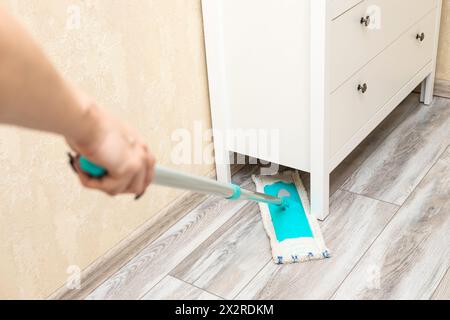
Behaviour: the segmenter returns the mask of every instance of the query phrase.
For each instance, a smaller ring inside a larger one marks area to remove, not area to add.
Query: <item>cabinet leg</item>
[[[224,151],[221,156],[216,156],[216,170],[217,180],[221,182],[227,183],[231,183],[231,173],[230,158],[230,154],[228,151]]]
[[[329,208],[330,186],[330,180],[329,173],[325,171],[321,172],[311,173],[311,211],[313,216],[320,220],[325,220],[329,214]]]
[[[421,91],[420,101],[426,105],[430,105],[432,103],[434,94],[435,74],[436,73],[432,73],[422,82]]]

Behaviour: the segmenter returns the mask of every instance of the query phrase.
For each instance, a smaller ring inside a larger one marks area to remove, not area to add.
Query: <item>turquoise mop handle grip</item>
[[[107,175],[107,171],[106,169],[91,162],[86,158],[82,156],[81,156],[79,160],[79,165],[83,172],[94,178],[101,178]]]

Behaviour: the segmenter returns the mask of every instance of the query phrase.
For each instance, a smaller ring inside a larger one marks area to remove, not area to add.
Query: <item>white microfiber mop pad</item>
[[[309,201],[307,193],[299,176],[298,172],[292,171],[287,171],[274,176],[253,176],[252,178],[256,185],[258,192],[265,193],[265,187],[273,185],[277,183],[282,182],[295,185],[303,206],[306,217],[309,224],[312,237],[289,238],[282,241],[278,241],[273,222],[270,210],[268,205],[264,203],[260,203],[261,213],[264,227],[270,239],[273,258],[276,264],[282,264],[304,262],[312,260],[330,258],[330,253],[324,242],[317,219],[311,215]],[[283,196],[281,193],[279,196]]]

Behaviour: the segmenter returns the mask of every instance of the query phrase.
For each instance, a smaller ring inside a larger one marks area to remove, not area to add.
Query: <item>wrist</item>
[[[75,122],[76,127],[73,134],[66,138],[70,141],[87,156],[92,153],[94,153],[99,143],[102,139],[104,128],[104,118],[102,115],[102,110],[92,101],[86,99],[82,106],[79,121]]]

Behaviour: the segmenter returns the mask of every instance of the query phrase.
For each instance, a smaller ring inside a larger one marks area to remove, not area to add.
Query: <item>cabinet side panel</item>
[[[231,150],[265,160],[271,161],[309,172],[310,158],[309,150],[310,144],[309,108],[310,40],[310,0],[222,0],[223,16],[224,55],[226,74],[226,93],[228,108],[230,115],[230,126],[240,139],[231,139],[229,146]],[[273,139],[265,139],[266,134]]]
[[[202,8],[207,66],[210,101],[211,115],[214,132],[214,139],[215,159],[217,179],[223,182],[231,182],[231,173],[229,163],[229,150],[223,137],[223,132],[229,128],[229,114],[226,91],[226,72],[224,55],[225,53],[224,47],[223,24],[223,12],[222,1],[212,0],[202,0]]]

